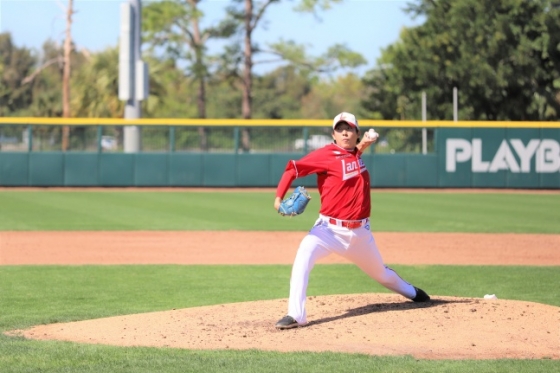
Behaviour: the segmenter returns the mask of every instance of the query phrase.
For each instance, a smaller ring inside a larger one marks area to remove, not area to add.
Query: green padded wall
[[[140,153],[135,154],[134,165],[134,173],[135,181],[134,185],[139,186],[168,186],[169,184],[168,178],[169,172],[169,155],[165,153],[161,154],[153,153]]]
[[[203,171],[203,181],[202,186],[209,187],[232,187],[236,186],[236,159],[238,157],[234,154],[204,154],[202,159]]]
[[[4,153],[0,152],[0,185],[5,186],[25,186],[29,185],[29,153]]]
[[[443,128],[438,130],[437,137],[439,186],[445,187],[519,188],[560,188],[560,129],[506,128]]]
[[[407,187],[406,178],[406,154],[382,154],[373,156],[373,167],[368,168],[372,182],[371,183],[372,187]]]
[[[437,187],[438,181],[438,158],[436,154],[409,154],[406,158],[406,187]]]
[[[543,188],[560,188],[560,171],[556,172],[540,173],[539,187]],[[560,129],[541,129],[541,133],[542,137],[554,141],[554,138],[560,144]],[[553,156],[552,151],[547,155],[551,157]],[[559,158],[560,156],[559,152],[554,151]]]
[[[29,185],[36,186],[59,186],[64,185],[64,154],[61,152],[44,152],[42,153],[30,153],[29,160]]]
[[[491,162],[497,149],[499,149],[502,142],[507,136],[505,128],[474,128],[472,131],[472,139],[479,139],[483,142],[481,162]],[[472,187],[481,188],[495,188],[505,186],[507,171],[503,170],[495,172],[487,172],[483,173],[475,172],[472,173]],[[475,152],[473,148],[473,163],[474,161]]]
[[[442,171],[438,174],[438,186],[446,188],[451,187],[468,187],[472,185],[472,174],[470,165],[467,162],[457,163],[455,172],[446,172],[446,139],[449,137],[454,137],[468,139],[472,138],[472,128],[459,128],[455,129],[439,129],[437,132],[437,141],[436,146],[438,149],[438,170]]]
[[[538,174],[534,173],[533,174],[508,172],[506,175],[506,186],[510,188],[539,188],[541,183],[540,178]],[[507,133],[509,138],[520,138],[522,139],[527,137],[532,138],[542,138],[543,134],[542,135],[541,129],[508,129]]]
[[[99,162],[99,154],[95,153],[66,153],[64,159],[64,186],[97,186],[99,181],[99,174],[98,170]]]
[[[170,154],[169,171],[170,171],[169,180],[171,186],[201,186],[203,182],[203,161],[202,163],[203,154],[177,153]]]
[[[111,153],[103,154],[103,153],[99,155],[99,185],[104,186],[135,186],[134,179],[134,162],[135,158],[134,154],[116,154]]]
[[[272,156],[269,154],[238,154],[236,161],[236,185],[243,187],[265,187],[270,185],[269,179],[270,167],[270,160]]]

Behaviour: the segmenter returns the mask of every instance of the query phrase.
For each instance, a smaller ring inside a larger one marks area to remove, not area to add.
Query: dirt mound
[[[16,332],[33,339],[59,339],[78,342],[131,346],[152,346],[195,349],[256,349],[280,351],[329,351],[386,355],[412,355],[418,358],[441,359],[560,358],[560,308],[541,304],[506,300],[467,299],[435,296],[433,302],[417,304],[395,294],[360,294],[312,297],[307,303],[310,322],[306,327],[285,331],[275,330],[274,323],[286,313],[287,299],[221,305],[115,317],[62,324],[43,325]],[[291,264],[304,233],[300,232],[148,232],[0,232],[0,265],[61,264],[65,265],[86,264]],[[513,234],[398,233],[378,232],[375,237],[387,264],[560,265],[560,235]],[[332,254],[319,263],[348,263],[344,258]]]
[[[412,355],[417,358],[434,359],[483,359],[516,358],[522,359],[543,358],[560,359],[558,327],[560,320],[560,308],[536,303],[507,300],[491,300],[435,296],[429,303],[414,303],[396,294],[355,294],[309,297],[307,304],[310,322],[307,326],[285,331],[275,330],[274,323],[285,314],[287,299],[237,303],[122,316],[60,324],[43,325],[10,333],[41,340],[63,340],[84,343],[126,346],[150,346],[193,349],[255,349],[277,351],[327,351],[384,355]]]

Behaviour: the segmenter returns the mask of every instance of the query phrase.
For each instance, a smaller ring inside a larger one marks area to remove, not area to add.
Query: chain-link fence
[[[233,153],[244,152],[257,153],[308,152],[332,143],[331,127],[309,127],[255,126],[251,127],[231,126],[185,126],[145,125],[140,127],[140,152],[198,152]],[[57,152],[63,150],[64,125],[30,125],[0,124],[0,152]],[[69,125],[66,152],[124,152],[124,126],[114,125]],[[381,138],[368,151],[375,153],[422,153],[422,128],[377,128]],[[428,129],[427,144],[428,152],[434,152],[435,129]]]

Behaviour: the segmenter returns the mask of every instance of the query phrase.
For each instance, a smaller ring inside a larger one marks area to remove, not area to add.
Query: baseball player
[[[364,150],[377,140],[378,134],[371,130],[367,132],[361,142],[358,122],[353,114],[342,112],[334,118],[332,126],[332,137],[335,142],[308,154],[299,160],[289,161],[278,184],[274,204],[274,208],[278,211],[284,197],[294,180],[311,174],[316,174],[321,202],[320,214],[313,227],[300,243],[292,268],[288,309],[288,314],[276,323],[276,328],[281,329],[295,328],[307,324],[305,304],[309,275],[316,261],[332,253],[341,255],[354,263],[370,277],[389,289],[416,302],[425,302],[431,300],[427,293],[404,280],[394,271],[385,265],[370,229],[370,177],[361,156]]]

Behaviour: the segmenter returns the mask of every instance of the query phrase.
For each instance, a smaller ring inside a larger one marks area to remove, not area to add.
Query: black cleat
[[[277,329],[286,329],[297,328],[299,325],[296,320],[292,317],[288,315],[287,315],[280,320],[275,325]]]
[[[430,300],[430,296],[424,291],[423,290],[416,287],[414,287],[416,291],[416,295],[412,300],[415,302],[426,302]]]

